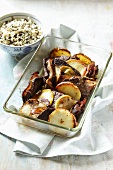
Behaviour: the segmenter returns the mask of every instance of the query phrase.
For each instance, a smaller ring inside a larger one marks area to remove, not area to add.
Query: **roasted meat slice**
[[[85,106],[86,102],[86,98],[85,97],[82,101],[78,101],[72,108],[70,111],[72,113],[73,113],[76,118],[82,113],[83,113]]]
[[[38,72],[34,72],[31,77],[28,85],[26,89],[23,91],[22,96],[23,102],[24,102],[33,97],[36,93],[38,91],[41,89],[44,83],[43,80],[43,78],[39,76]]]
[[[43,76],[45,84],[45,88],[49,88],[54,89],[56,82],[55,67],[55,65],[53,63],[53,59],[46,58],[48,59],[44,60],[45,64],[44,62],[44,78]]]
[[[47,69],[47,63],[46,63],[48,59],[49,58],[44,58],[43,61],[43,65],[44,73],[43,71],[44,75],[43,73],[43,78],[47,79],[49,77],[49,73]]]
[[[81,92],[81,98],[84,99],[82,98],[87,98],[90,94],[92,90],[96,85],[96,81],[88,79],[87,77],[75,76],[77,77],[73,77],[67,80],[66,78],[64,81],[69,81],[76,85],[80,90]]]
[[[87,70],[86,71],[85,76],[92,78],[95,78],[98,73],[98,65],[95,66],[95,63],[93,62],[91,63],[87,66]]]
[[[43,120],[48,121],[49,116],[54,110],[55,109],[50,107],[48,108],[40,114],[39,113],[38,119],[39,119]]]

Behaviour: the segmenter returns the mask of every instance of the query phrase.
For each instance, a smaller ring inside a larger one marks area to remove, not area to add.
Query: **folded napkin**
[[[112,142],[113,144],[113,131],[112,133],[113,125],[113,94],[112,65],[112,60],[99,89],[96,96],[93,101],[92,106],[87,115],[86,119],[82,128],[80,132],[74,137],[67,139],[55,136],[55,135],[46,134],[30,127],[18,124],[11,118],[5,113],[1,115],[0,132],[17,140],[14,148],[14,152],[26,155],[40,157],[49,157],[61,155],[93,155],[105,152],[113,148]],[[59,29],[52,29],[50,34],[59,37],[67,38],[72,40],[79,41],[77,33],[72,29],[64,25],[60,25]],[[14,69],[14,74],[15,80],[18,80],[30,58],[33,52],[32,53],[23,58],[16,66]]]

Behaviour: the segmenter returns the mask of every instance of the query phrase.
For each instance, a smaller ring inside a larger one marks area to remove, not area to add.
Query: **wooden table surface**
[[[113,40],[113,1],[107,0],[108,1],[102,0],[97,1],[93,0],[61,0],[63,1],[57,0],[4,0],[0,2],[0,14],[1,16],[7,13],[16,12],[28,12],[37,15],[41,19],[45,26],[47,32],[53,27],[57,26],[61,23],[71,27],[77,30],[79,36],[82,42],[88,43],[96,45],[103,47],[110,48],[110,44]],[[84,170],[113,170],[113,150],[99,155],[93,156],[62,156],[50,158],[42,158],[28,157],[13,153],[13,149],[15,144],[15,140],[7,137],[0,133],[0,170],[41,170],[45,169],[52,170]],[[0,77],[2,81],[0,85],[0,103],[1,101],[0,110],[2,114],[2,107],[3,103],[11,89],[14,83],[13,74],[13,68],[17,63],[12,57],[5,53],[2,53],[2,56],[0,56]]]

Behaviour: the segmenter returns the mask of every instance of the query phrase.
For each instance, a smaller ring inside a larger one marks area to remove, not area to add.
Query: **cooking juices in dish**
[[[38,119],[44,120],[56,125],[65,127],[70,128],[74,128],[78,126],[78,118],[84,111],[85,106],[89,96],[96,85],[96,79],[98,72],[98,66],[90,58],[84,54],[80,53],[71,56],[71,52],[66,49],[54,48],[50,53],[48,57],[43,60],[43,76],[40,76],[38,72],[35,72],[31,75],[28,86],[25,89],[22,94],[23,104],[19,111],[21,114],[29,116]]]

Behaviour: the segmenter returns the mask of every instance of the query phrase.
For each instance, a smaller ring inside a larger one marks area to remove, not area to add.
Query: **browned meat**
[[[43,64],[44,74],[43,76],[46,80],[49,76],[49,72],[48,74],[47,66],[46,61],[47,63],[48,58],[44,58],[43,60]]]
[[[93,62],[87,66],[87,70],[86,71],[85,76],[92,78],[96,78],[95,77],[98,73],[98,66],[95,66],[95,63]]]
[[[48,59],[46,63],[47,64],[47,68],[49,75],[48,79],[46,80],[46,84],[52,89],[54,89],[56,77],[55,74],[55,66],[53,64],[53,60],[52,59]]]
[[[43,120],[48,121],[49,116],[54,110],[54,108],[47,108],[47,109],[40,114],[39,113],[38,119],[39,119]]]
[[[71,110],[72,113],[77,117],[82,113],[83,113],[85,106],[86,102],[86,98],[85,98],[81,101],[77,102]]]
[[[78,77],[73,77],[69,79],[68,80],[68,82],[69,81],[76,85],[80,90],[81,92],[81,96],[82,94],[81,98],[84,99],[82,98],[87,98],[90,94],[92,90],[95,86],[96,85],[96,81],[92,80],[90,80],[86,77],[76,76]],[[63,80],[66,81],[67,81],[67,80],[67,79]]]
[[[35,95],[37,91],[41,89],[43,84],[43,78],[38,75],[38,72],[34,72],[31,77],[28,85],[27,88],[23,91],[22,96],[23,102],[24,102],[31,98]]]

